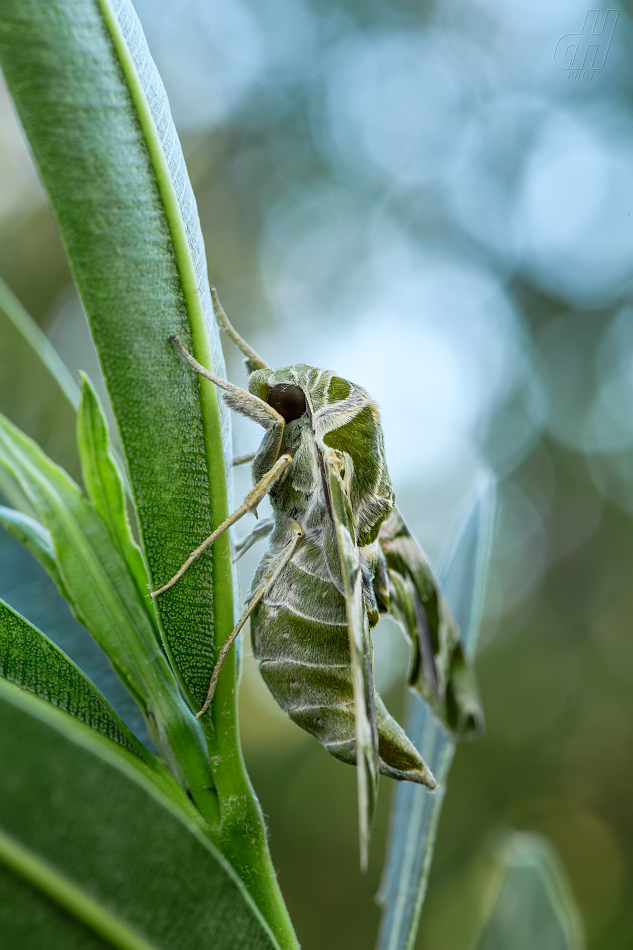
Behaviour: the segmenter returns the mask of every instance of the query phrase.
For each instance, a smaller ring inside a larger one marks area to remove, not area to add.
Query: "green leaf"
[[[402,783],[394,790],[388,851],[378,900],[383,910],[377,950],[410,950],[414,947],[429,876],[438,825],[449,771],[455,752],[455,740],[435,717],[428,706],[415,694],[411,694],[406,731],[435,776],[438,786],[434,793],[411,783]],[[475,651],[479,630],[495,510],[495,486],[491,479],[480,486],[477,497],[458,534],[440,575],[441,587],[461,630],[465,655],[472,657]]]
[[[18,482],[37,511],[52,540],[55,559],[63,584],[62,593],[66,593],[77,617],[89,630],[116,665],[129,688],[147,706],[151,694],[146,682],[146,665],[152,668],[160,656],[141,598],[122,559],[114,547],[106,526],[79,488],[62,469],[52,463],[36,445],[7,420],[0,417],[0,461]],[[168,681],[168,668],[159,662],[158,667]]]
[[[117,672],[145,713],[152,737],[174,773],[181,779],[210,821],[217,822],[217,809],[206,750],[200,726],[181,696],[175,679],[157,642],[143,600],[125,563],[115,548],[107,528],[95,509],[68,475],[52,463],[36,445],[5,419],[0,416],[0,461],[18,481],[50,533],[63,588],[78,619],[84,624],[107,654]]]
[[[148,748],[155,750],[140,708],[116,673],[106,655],[84,627],[72,615],[70,607],[46,571],[25,548],[4,529],[0,527],[0,597],[14,609],[46,634],[89,678],[108,701],[135,736]]]
[[[481,905],[483,913],[478,938],[473,941],[474,950],[584,950],[585,941],[581,916],[564,868],[554,848],[544,837],[531,833],[513,832],[504,836],[495,846],[485,895]]]
[[[239,950],[274,950],[278,945],[238,876],[193,822],[146,778],[133,757],[61,711],[0,680],[0,860],[15,878],[31,885],[22,889],[13,881],[8,892],[18,901],[2,912],[19,919],[41,910],[41,894],[109,946],[128,950]],[[41,931],[28,946],[48,946]],[[0,874],[0,886],[8,877]]]
[[[0,528],[0,597],[37,627],[45,629],[47,635],[92,681],[135,735],[149,748],[153,744],[140,708],[114,670],[106,655],[83,626],[73,617],[69,605],[60,594],[53,580],[25,547],[11,536],[4,528]]]
[[[56,462],[62,465],[75,477],[79,475],[79,462],[75,437],[76,408],[79,403],[79,388],[48,339],[7,285],[0,278],[0,410],[31,437],[35,439]]]
[[[153,758],[132,734],[92,683],[83,673],[50,639],[0,599],[0,676],[48,701],[149,762]]]
[[[33,518],[18,511],[0,505],[0,522],[10,534],[30,551],[51,576],[66,599],[70,599],[66,591],[56,563],[53,545],[49,531]]]
[[[80,477],[80,467],[75,436],[79,388],[45,335],[4,282],[0,278],[0,410],[40,443],[58,464],[63,465],[73,476]],[[29,617],[44,624],[52,639],[66,649],[70,649],[83,664],[87,663],[90,670],[140,736],[149,742],[146,727],[135,701],[130,698],[106,659],[101,659],[99,649],[86,632],[69,617],[36,567],[5,545],[0,545],[3,596],[12,604],[28,612]],[[0,521],[12,536],[24,544],[52,576],[59,589],[64,587],[53,559],[51,536],[36,519],[36,512],[15,481],[5,469],[0,468],[0,490],[13,509],[0,507]]]
[[[0,600],[2,619],[0,623],[0,675],[70,713],[93,727],[99,735],[118,742],[127,749],[130,743],[135,756],[134,763],[180,808],[192,814],[213,841],[213,834],[171,773],[154,757],[121,720],[97,687],[67,654],[13,608]],[[100,669],[96,671],[112,692],[111,685]]]
[[[52,902],[24,879],[15,875],[8,867],[0,863],[0,929],[7,946],[32,950],[111,950],[112,944],[103,940],[93,931],[77,920],[69,916],[61,906]]]
[[[200,361],[224,372],[205,271],[205,258],[194,199],[160,79],[149,56],[141,29],[130,3],[88,0],[7,0],[0,11],[0,54],[5,75],[53,206],[95,340],[122,439],[153,587],[169,578],[201,540],[224,519],[227,507],[222,432],[228,441],[228,423],[220,412],[213,384],[200,381],[175,353],[169,338],[175,333]],[[204,700],[214,662],[213,623],[223,621],[222,641],[233,627],[232,574],[228,561],[229,540],[227,536],[193,566],[179,586],[158,602],[169,653],[196,709]],[[224,583],[223,603],[217,603],[216,579]],[[211,330],[213,353],[208,345],[207,330]]]
[[[156,588],[172,576],[190,552],[228,516],[227,462],[231,455],[228,415],[212,384],[198,378],[175,352],[169,338],[175,334],[200,362],[222,375],[224,370],[205,269],[205,255],[196,207],[167,100],[129,0],[6,0],[0,6],[0,57],[7,82],[50,198],[94,337],[122,441],[151,583]],[[267,846],[263,818],[243,765],[237,725],[237,657],[224,664],[210,711],[203,718],[222,821],[222,845],[286,948],[298,947],[280,895]],[[157,603],[167,653],[194,709],[202,705],[219,649],[234,627],[234,596],[228,532]]]
[[[126,563],[146,609],[151,625],[155,625],[154,607],[149,592],[148,579],[141,551],[132,536],[126,510],[126,503],[122,477],[112,454],[105,417],[96,393],[87,376],[81,372],[81,398],[77,420],[77,436],[84,484],[88,495],[102,520],[107,526],[113,543],[121,557]]]
[[[0,410],[23,431],[37,442],[49,456],[75,478],[80,477],[81,471],[76,439],[76,413],[80,400],[80,389],[53,346],[4,281],[0,277]],[[6,472],[0,472],[0,489],[10,503],[20,510],[25,510],[20,495],[15,494],[15,486],[6,480]],[[129,495],[129,489],[126,483],[125,488]]]

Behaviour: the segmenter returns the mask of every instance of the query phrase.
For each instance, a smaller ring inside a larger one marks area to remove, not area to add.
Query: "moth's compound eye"
[[[299,386],[288,384],[278,384],[271,389],[267,401],[284,419],[287,422],[293,421],[305,413],[306,409],[306,403],[304,391]]]

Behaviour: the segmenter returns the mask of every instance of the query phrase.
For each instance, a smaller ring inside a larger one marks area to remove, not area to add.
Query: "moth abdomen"
[[[348,764],[356,764],[356,725],[353,682],[344,598],[334,583],[323,579],[324,573],[321,569],[315,577],[291,562],[285,572],[252,614],[251,635],[254,656],[258,661],[261,674],[276,701],[295,723],[320,741],[329,753]],[[389,713],[378,695],[375,700],[379,746],[379,771],[396,779],[413,781],[434,788],[434,780],[419,754],[402,729]],[[292,583],[302,577],[303,584]]]
[[[353,701],[353,694],[350,665],[300,664],[286,660],[266,661],[260,662],[260,672],[282,708],[292,716],[296,711],[317,707],[334,707],[346,702]]]

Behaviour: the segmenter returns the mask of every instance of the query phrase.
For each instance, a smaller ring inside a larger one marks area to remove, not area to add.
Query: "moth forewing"
[[[329,448],[324,454],[332,516],[335,524],[345,596],[350,656],[353,680],[356,733],[356,755],[361,863],[362,868],[367,867],[368,845],[377,793],[378,777],[378,744],[369,627],[364,605],[360,558],[356,540],[350,503],[343,479],[344,464],[341,453]]]

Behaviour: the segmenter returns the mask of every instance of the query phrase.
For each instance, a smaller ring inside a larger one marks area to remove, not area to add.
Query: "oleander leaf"
[[[163,88],[131,4],[121,0],[5,0],[0,11],[0,54],[3,70],[56,215],[98,351],[123,446],[152,587],[167,580],[228,511],[224,451],[229,448],[228,414],[218,403],[214,386],[199,379],[175,352],[169,338],[175,333],[200,361],[224,374],[217,328],[213,320],[204,251],[195,202]],[[168,653],[194,708],[199,708],[206,694],[215,656],[213,629],[220,619],[222,643],[234,625],[229,537],[225,536],[188,571],[181,583],[157,601]]]
[[[153,783],[139,759],[61,711],[0,679],[0,917],[3,942],[12,935],[23,934],[28,921],[28,943],[8,943],[37,950],[61,945],[55,935],[61,915],[68,948],[118,947],[127,950],[221,950],[278,950],[279,946],[242,882],[216,848],[204,837],[183,791],[180,808]]]
[[[109,530],[112,541],[120,556],[126,563],[143,602],[151,624],[155,628],[155,613],[149,590],[148,577],[140,548],[133,539],[127,515],[123,480],[111,450],[106,420],[97,395],[87,376],[81,372],[81,398],[77,420],[77,438],[81,462],[83,480],[87,495],[92,501],[99,515]]]
[[[144,678],[144,666],[159,657],[158,648],[142,602],[123,560],[115,549],[106,526],[81,490],[66,473],[47,458],[37,445],[4,418],[0,417],[0,461],[18,482],[37,511],[52,540],[56,564],[63,583],[62,593],[67,595],[77,619],[86,626],[108,655],[129,688],[147,708],[149,693]]]
[[[112,706],[130,729],[148,748],[155,749],[139,706],[114,670],[106,655],[89,633],[73,616],[68,602],[63,598],[51,577],[22,544],[4,528],[0,528],[0,597],[19,613],[40,629],[45,629],[47,635],[91,680]],[[4,509],[14,515],[12,509]]]
[[[57,566],[63,585],[61,592],[66,594],[78,620],[85,625],[108,656],[114,668],[141,707],[156,746],[166,758],[174,774],[180,777],[202,807],[216,807],[205,788],[212,786],[210,769],[201,728],[181,696],[177,683],[161,650],[142,598],[125,562],[114,546],[107,527],[93,505],[65,472],[50,461],[38,447],[7,420],[0,417],[0,461],[20,484],[51,536]],[[183,769],[182,757],[188,754],[190,763],[201,782],[197,790]]]
[[[448,775],[455,751],[455,740],[441,724],[421,698],[412,693],[409,698],[409,712],[406,730],[436,778],[439,787],[433,793],[413,783],[400,783],[394,792],[388,850],[378,901],[384,910],[376,950],[413,950],[429,876],[435,841]],[[491,478],[480,485],[475,499],[440,573],[440,585],[462,633],[462,641],[466,657],[474,656],[478,636],[490,549],[495,506],[495,486]]]
[[[0,862],[0,930],[9,946],[34,950],[111,950],[112,944],[104,940],[84,924],[68,915],[64,909],[35,888],[24,878],[16,875],[10,868]]]
[[[153,758],[120,719],[105,699],[80,669],[45,635],[6,603],[0,599],[0,676],[22,688],[28,690],[66,712],[135,754],[149,761]]]
[[[55,582],[65,599],[69,598],[55,560],[55,554],[50,533],[40,522],[21,512],[4,506],[0,506],[0,522],[8,533],[26,547],[46,570]]]
[[[48,339],[4,281],[0,278],[0,410],[27,434],[41,445],[46,453],[75,477],[79,477],[80,467],[75,436],[76,410],[79,403],[79,387]]]

